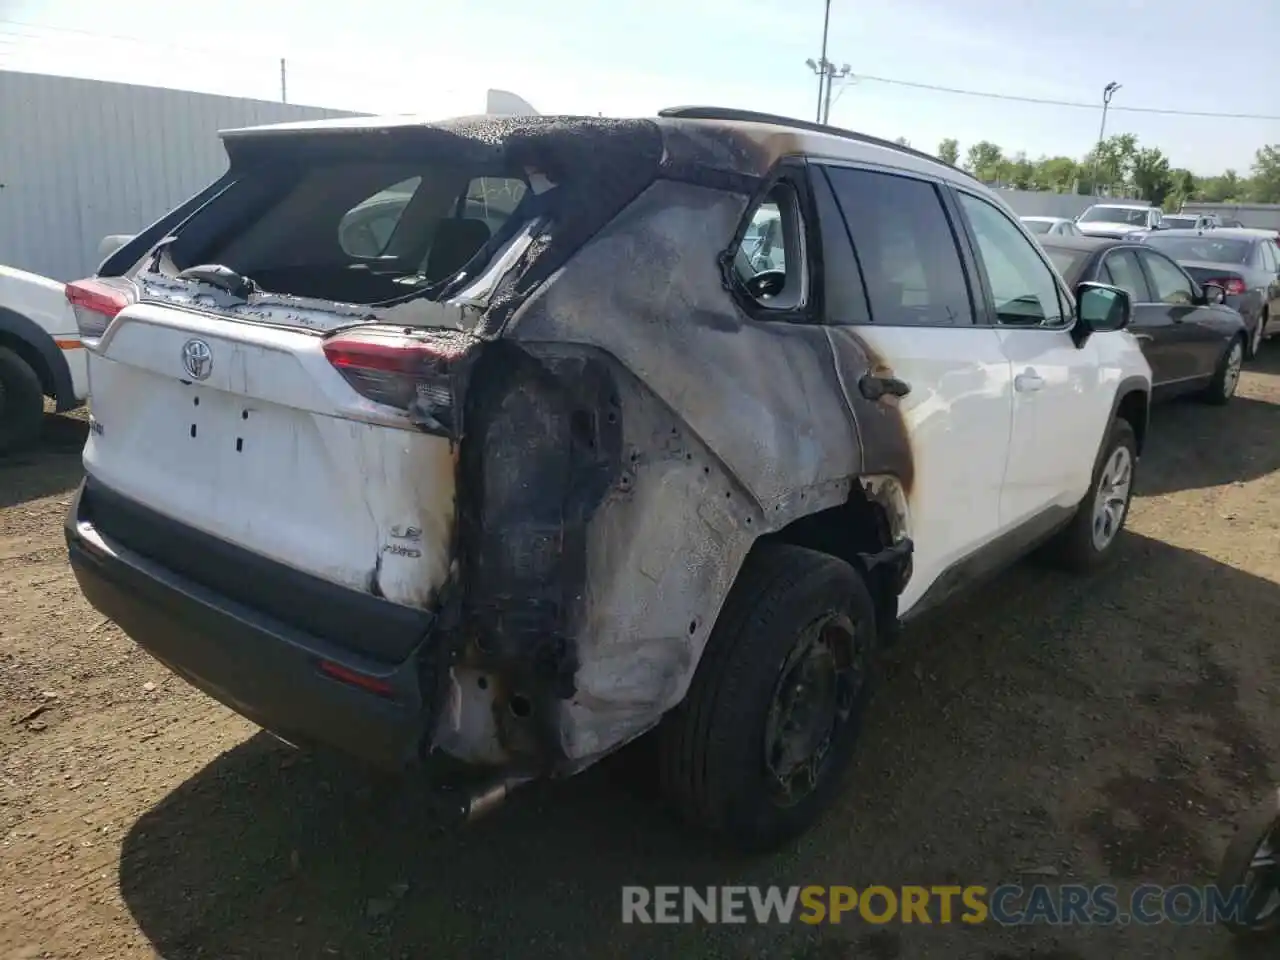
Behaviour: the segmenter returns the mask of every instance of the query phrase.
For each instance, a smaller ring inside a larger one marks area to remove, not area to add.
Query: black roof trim
[[[976,182],[981,182],[969,172],[945,162],[935,156],[914,148],[870,135],[811,121],[743,109],[692,105],[666,108],[657,112],[659,118],[706,120],[724,120],[738,122],[752,122],[769,124],[831,135],[872,145],[884,147],[953,169]]]

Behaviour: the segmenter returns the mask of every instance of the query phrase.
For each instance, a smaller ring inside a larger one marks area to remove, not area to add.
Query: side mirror
[[[1218,284],[1214,283],[1203,283],[1201,287],[1204,302],[1209,305],[1219,305],[1225,303],[1226,295],[1225,288]]]
[[[1129,325],[1132,308],[1130,297],[1126,291],[1114,286],[1091,282],[1082,282],[1075,287],[1076,307],[1076,323],[1072,331],[1073,341],[1081,347],[1092,333],[1121,331]]]

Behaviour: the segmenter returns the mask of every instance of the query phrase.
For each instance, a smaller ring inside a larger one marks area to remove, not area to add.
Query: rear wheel
[[[1071,522],[1062,532],[1053,545],[1055,556],[1061,565],[1076,572],[1089,572],[1103,566],[1113,554],[1127,515],[1132,495],[1137,459],[1136,437],[1130,422],[1117,418],[1112,424],[1095,470],[1092,484]]]
[[[1245,350],[1245,341],[1243,336],[1237,336],[1227,347],[1220,359],[1212,381],[1201,396],[1205,402],[1215,405],[1226,405],[1235,394],[1241,374]]]
[[[874,602],[861,576],[848,563],[822,553],[790,545],[767,543],[753,548],[720,614],[685,700],[665,719],[658,732],[662,789],[686,821],[745,852],[772,849],[802,833],[831,805],[851,761],[870,691],[877,640]]]
[[[19,355],[6,347],[0,347],[0,454],[14,451],[34,441],[39,435],[43,420],[43,392],[37,372]]]

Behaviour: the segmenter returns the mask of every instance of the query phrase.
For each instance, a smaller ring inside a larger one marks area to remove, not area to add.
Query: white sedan
[[[1062,237],[1078,237],[1083,236],[1082,232],[1077,228],[1073,220],[1065,218],[1042,216],[1027,216],[1019,218],[1032,234]]]

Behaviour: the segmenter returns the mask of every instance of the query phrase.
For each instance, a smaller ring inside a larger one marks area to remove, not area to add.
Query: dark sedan
[[[1219,228],[1203,234],[1193,230],[1171,230],[1144,236],[1141,242],[1172,257],[1198,282],[1211,282],[1224,287],[1227,303],[1241,313],[1249,330],[1248,358],[1254,356],[1266,336],[1280,332],[1280,249],[1265,231]]]
[[[1244,357],[1248,331],[1238,311],[1222,303],[1224,292],[1218,285],[1198,283],[1172,259],[1145,243],[1111,239],[1042,237],[1040,243],[1071,288],[1084,280],[1114,285],[1128,292],[1132,303],[1131,333],[1139,340],[1152,370],[1154,398],[1161,399],[1197,391],[1210,401],[1224,403],[1234,394]]]

